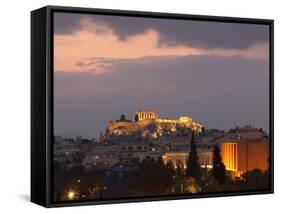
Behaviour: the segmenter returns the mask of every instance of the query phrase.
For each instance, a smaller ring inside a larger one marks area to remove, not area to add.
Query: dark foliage
[[[146,158],[139,164],[139,168],[136,174],[136,183],[137,189],[138,189],[144,194],[164,194],[170,191],[170,190],[173,185],[173,177],[175,173],[173,166],[170,162],[165,165],[161,157],[160,157],[156,160],[153,158]]]
[[[270,185],[270,181],[268,171],[264,172],[263,172],[259,169],[254,169],[251,171],[249,171],[244,174],[240,183],[243,189],[250,190],[257,190],[268,189]]]
[[[69,189],[75,190],[79,193],[76,199],[82,200],[90,197],[89,193],[90,188],[94,188],[98,189],[103,190],[105,178],[105,170],[95,170],[86,172],[82,166],[74,167],[70,169],[62,168],[58,163],[54,162],[54,168],[53,166],[54,174],[54,200],[64,200],[63,198]],[[99,198],[102,194],[101,191],[97,192]],[[83,195],[86,198],[82,198]]]
[[[135,114],[135,120],[136,122],[139,121],[139,118],[137,114]]]
[[[194,137],[194,133],[192,133],[191,142],[190,150],[189,155],[189,157],[187,163],[187,169],[186,173],[187,177],[192,177],[198,179],[200,179],[201,175],[200,168],[200,166],[198,162],[198,156],[195,141]]]
[[[177,166],[176,169],[176,175],[177,177],[181,177],[184,176],[184,167],[182,162],[181,161],[177,163],[176,166]]]
[[[213,150],[213,167],[212,174],[216,181],[217,182],[220,184],[224,184],[225,183],[226,173],[225,165],[223,164],[220,152],[220,150],[219,146],[216,145]]]
[[[120,121],[126,121],[126,117],[123,113],[120,117]]]

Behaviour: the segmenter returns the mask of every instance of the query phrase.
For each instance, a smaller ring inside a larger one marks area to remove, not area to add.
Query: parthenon
[[[158,116],[154,111],[148,110],[138,110],[137,112],[136,110],[136,115],[138,119],[138,121],[141,121],[149,119],[157,119],[158,117]]]

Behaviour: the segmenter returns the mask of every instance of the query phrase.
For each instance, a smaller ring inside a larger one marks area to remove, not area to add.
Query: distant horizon
[[[226,130],[247,124],[249,121],[258,128],[269,132],[269,26],[265,25],[216,22],[117,16],[93,15],[54,12],[54,133],[63,136],[97,138],[101,132],[105,132],[107,121],[118,119],[122,113],[134,121],[134,112],[139,109],[148,108],[156,111],[161,118],[176,118],[180,115],[187,115],[200,122],[205,126],[221,130]]]

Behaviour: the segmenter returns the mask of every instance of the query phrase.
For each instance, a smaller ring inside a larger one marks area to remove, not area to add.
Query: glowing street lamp
[[[75,192],[73,191],[69,191],[67,194],[67,196],[69,200],[73,200],[75,196]]]

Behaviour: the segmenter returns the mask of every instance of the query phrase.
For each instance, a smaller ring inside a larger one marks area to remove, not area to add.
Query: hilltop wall
[[[194,122],[190,121],[188,122],[184,122],[180,120],[158,119],[146,119],[148,120],[136,121],[138,122],[132,121],[112,121],[108,123],[107,128],[107,132],[105,132],[109,135],[118,135],[116,136],[125,135],[140,135],[144,137],[154,137],[160,136],[164,134],[168,134],[175,133],[181,134],[185,133],[191,129],[192,130],[196,132],[201,132],[202,126],[201,124]]]

